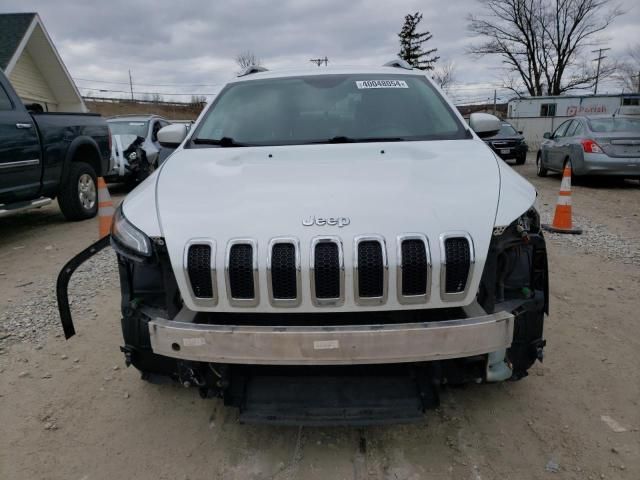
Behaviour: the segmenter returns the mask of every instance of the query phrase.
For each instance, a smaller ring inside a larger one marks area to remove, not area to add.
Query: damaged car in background
[[[105,177],[108,182],[124,181],[131,186],[135,186],[146,178],[158,167],[161,148],[157,135],[159,130],[164,127],[170,125],[169,121],[162,117],[155,115],[124,115],[112,117],[106,120],[113,138],[111,150],[111,161],[110,168]]]
[[[304,425],[333,424],[366,424],[416,421],[438,404],[442,385],[522,379],[535,361],[543,359],[543,325],[549,299],[547,253],[535,205],[536,189],[484,146],[482,138],[497,134],[502,122],[488,114],[472,114],[469,127],[429,76],[397,60],[382,67],[334,68],[278,73],[253,66],[222,89],[189,132],[183,125],[171,125],[158,132],[159,142],[176,150],[166,162],[126,198],[115,214],[111,234],[79,254],[64,267],[58,279],[58,301],[66,339],[75,334],[66,289],[75,268],[109,244],[117,253],[122,299],[123,354],[126,364],[137,368],[148,382],[171,380],[198,389],[203,398],[221,397],[226,405],[239,408],[240,421]]]

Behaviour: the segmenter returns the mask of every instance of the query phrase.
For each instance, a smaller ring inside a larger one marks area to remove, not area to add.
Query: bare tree
[[[236,55],[235,60],[241,71],[243,71],[247,68],[251,66],[257,66],[261,65],[261,61],[252,51],[246,50]]]
[[[432,73],[432,78],[440,88],[444,91],[448,93],[450,89],[456,81],[456,71],[455,67],[454,62],[450,61],[445,61],[435,68]]]
[[[629,47],[626,56],[617,66],[616,72],[613,76],[617,83],[624,91],[640,93],[640,43],[637,43]]]
[[[207,97],[203,95],[192,95],[189,103],[193,105],[202,105],[206,103],[207,99]]]
[[[559,95],[573,89],[592,88],[596,78],[595,69],[581,59],[584,47],[598,45],[598,37],[622,11],[609,0],[479,0],[484,6],[486,14],[469,16],[469,30],[479,36],[484,37],[485,41],[471,48],[470,53],[478,55],[499,55],[508,71],[516,73],[530,96]],[[611,73],[612,69],[601,66],[601,78]]]

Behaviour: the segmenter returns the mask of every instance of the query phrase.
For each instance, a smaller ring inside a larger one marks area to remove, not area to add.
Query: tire
[[[516,165],[521,165],[525,164],[526,160],[526,153],[523,153],[517,157],[516,161]]]
[[[542,159],[541,157],[541,153],[538,153],[537,157],[536,158],[536,172],[538,177],[546,177],[548,173],[548,171],[543,165]]]
[[[92,166],[83,162],[72,162],[69,168],[69,172],[66,183],[62,185],[58,197],[58,202],[61,210],[66,219],[72,221],[76,221],[83,220],[95,217],[98,211],[98,200],[96,174]]]

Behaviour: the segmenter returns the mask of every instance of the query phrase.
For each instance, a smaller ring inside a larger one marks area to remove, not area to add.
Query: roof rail
[[[264,72],[268,71],[268,69],[264,67],[257,65],[251,65],[242,71],[238,76],[238,77],[242,77],[248,75],[256,73]]]
[[[414,69],[413,68],[409,63],[402,59],[395,59],[393,60],[388,62],[383,65],[383,66],[388,67],[400,68],[410,70]]]

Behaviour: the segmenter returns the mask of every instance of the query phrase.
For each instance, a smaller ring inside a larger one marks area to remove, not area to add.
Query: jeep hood
[[[445,232],[464,231],[472,236],[476,258],[473,277],[467,296],[457,304],[471,304],[478,286],[498,209],[502,166],[480,139],[467,140],[394,143],[376,143],[243,148],[208,148],[179,150],[172,155],[157,175],[156,194],[159,228],[166,241],[174,271],[187,306],[194,309],[185,281],[183,263],[185,245],[190,239],[205,238],[215,240],[218,289],[221,294],[217,312],[238,310],[224,301],[224,256],[228,241],[235,238],[255,239],[258,245],[259,284],[264,296],[256,310],[274,311],[265,296],[267,244],[272,237],[291,236],[300,240],[302,271],[308,270],[311,239],[317,236],[340,236],[344,249],[346,290],[350,289],[354,237],[363,234],[381,234],[386,240],[389,268],[389,286],[395,281],[397,235],[422,232],[429,240],[433,266],[433,292],[438,292],[441,255],[438,237]],[[515,189],[509,205],[520,214],[532,205],[531,188]],[[313,218],[349,218],[349,225],[302,225]],[[417,308],[396,303],[390,287],[389,302],[375,309]],[[341,311],[368,309],[351,302],[348,291],[344,306],[334,308]],[[425,308],[452,306],[457,303],[442,303],[436,294]],[[318,311],[305,298],[297,311]],[[135,224],[136,212],[130,212],[125,203],[125,212]],[[308,276],[303,275],[303,294],[308,291]]]

